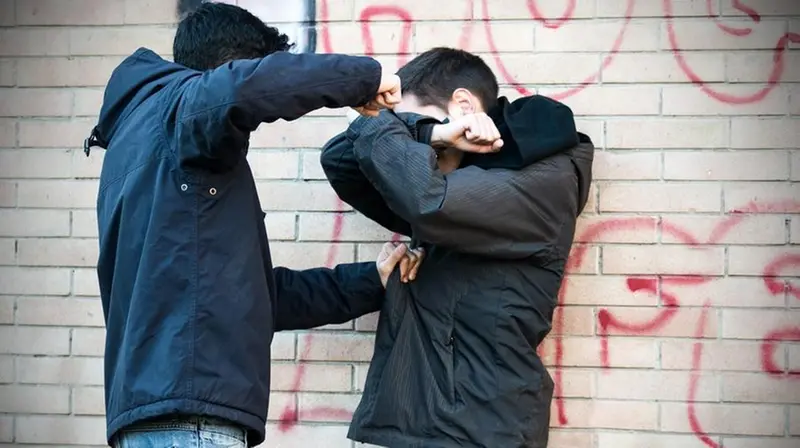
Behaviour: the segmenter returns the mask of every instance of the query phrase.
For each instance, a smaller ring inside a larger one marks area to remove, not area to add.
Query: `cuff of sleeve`
[[[366,77],[368,81],[365,84],[367,88],[367,92],[363,98],[351,107],[360,107],[365,105],[370,101],[374,99],[380,86],[383,74],[381,64],[376,60],[370,57],[362,56],[361,58],[366,66],[367,66],[365,70],[369,72],[368,76]]]

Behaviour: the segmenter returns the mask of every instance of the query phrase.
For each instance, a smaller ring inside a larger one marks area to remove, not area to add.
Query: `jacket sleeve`
[[[277,307],[274,311],[275,331],[307,329],[330,324],[340,324],[379,310],[382,304],[385,291],[374,262],[361,263],[341,264],[332,269],[324,268],[317,268],[299,271],[278,267],[273,269],[276,287],[276,299]]]
[[[390,209],[380,194],[364,175],[358,165],[353,148],[353,143],[347,136],[345,132],[334,137],[323,147],[320,159],[322,167],[328,181],[340,199],[368,218],[391,231],[406,236],[411,236],[411,228],[408,223]]]
[[[461,252],[503,258],[536,258],[546,260],[566,255],[555,253],[563,225],[576,219],[578,212],[578,179],[572,167],[555,166],[564,161],[546,160],[519,170],[493,169],[486,170],[473,166],[464,167],[446,175],[438,170],[434,151],[430,146],[419,142],[401,118],[390,112],[383,112],[378,118],[356,120],[348,130],[360,168],[384,199],[390,209],[410,224],[414,237],[428,243],[445,246]]]
[[[261,59],[234,61],[190,79],[182,89],[177,109],[178,135],[177,154],[182,167],[198,166],[218,171],[233,168],[245,154],[250,134],[262,123],[269,123],[280,119],[291,121],[322,107],[334,108],[358,106],[366,103],[376,94],[381,78],[381,65],[372,58],[340,55],[297,54],[278,52]]]

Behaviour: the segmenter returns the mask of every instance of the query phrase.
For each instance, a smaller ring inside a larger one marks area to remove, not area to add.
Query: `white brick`
[[[100,151],[96,150],[91,151],[89,157],[87,157],[82,149],[74,149],[70,151],[72,155],[71,168],[71,175],[77,179],[99,179],[104,159],[106,152],[101,150]]]
[[[97,215],[95,210],[75,210],[71,212],[71,230],[70,235],[73,237],[91,237],[96,238],[98,234]]]
[[[17,184],[13,182],[0,181],[0,207],[12,207],[16,205],[17,201]]]
[[[70,176],[70,163],[71,155],[68,150],[46,150],[24,149],[22,150],[0,150],[0,178],[66,178]]]
[[[14,321],[15,298],[8,296],[0,296],[0,324],[12,324]],[[2,374],[0,374],[0,378],[2,378]],[[1,379],[0,383],[3,382]]]
[[[465,28],[471,26],[472,30],[469,36],[467,49],[472,52],[487,53],[493,50],[488,40],[484,38],[483,25],[478,22],[471,22],[454,21],[450,22],[416,22],[414,28],[415,40],[415,49],[418,53],[437,46],[458,47],[461,41]],[[491,26],[493,41],[498,51],[503,53],[510,52],[519,52],[534,51],[534,32],[537,27],[529,21],[522,21],[506,22],[499,20],[493,20]]]
[[[16,247],[16,240],[8,238],[0,238],[0,265],[16,265],[17,252]]]
[[[0,267],[0,294],[43,295],[65,295],[69,293],[70,285],[70,270],[62,268],[44,268]]]
[[[327,180],[320,162],[320,151],[307,151],[302,154],[301,171],[302,169],[302,179],[307,180]]]
[[[672,448],[676,447],[685,448],[707,448],[706,444],[694,435],[651,434],[633,433],[604,433],[598,433],[598,443],[597,448]],[[708,438],[718,444],[719,437],[713,436]]]
[[[95,299],[63,298],[21,298],[17,299],[17,323],[21,325],[86,326],[100,327],[104,325],[102,307],[100,301]]]
[[[104,389],[101,387],[75,387],[72,394],[73,399],[72,404],[72,410],[75,415],[105,415],[105,404]]]
[[[282,211],[292,210],[307,211],[336,211],[340,208],[337,196],[329,184],[321,182],[301,182],[274,181],[270,182],[258,182],[257,187],[260,200],[263,208],[269,211],[273,210]],[[349,209],[349,206],[343,205],[343,209]]]
[[[25,120],[20,122],[19,127],[19,148],[82,148],[83,142],[88,135],[95,123],[88,120],[75,120],[71,121],[61,120]]]
[[[713,244],[733,244],[742,245],[765,244],[783,244],[787,241],[785,219],[782,215],[750,214],[733,217],[729,216],[724,217],[711,215],[675,215],[663,216],[662,229],[671,228],[676,229],[676,232],[662,231],[662,242],[673,244],[686,244],[686,240],[681,231],[687,232],[700,241],[704,242],[714,238]],[[698,306],[703,304],[698,302]]]
[[[362,215],[354,213],[341,214],[341,233],[338,241],[379,241],[383,242],[391,240],[393,234]],[[300,216],[300,227],[299,239],[303,241],[326,241],[331,239],[332,231],[336,226],[337,214],[331,213],[305,213]]]
[[[273,263],[277,266],[282,266],[294,269],[308,269],[323,266],[330,257],[333,261],[333,265],[343,263],[349,263],[354,261],[354,248],[352,244],[329,243],[299,243],[277,242],[271,245]]]
[[[625,38],[621,47],[620,51],[648,51],[658,46],[660,27],[660,21],[640,21],[632,22],[626,26],[624,20],[602,21],[597,20],[593,21],[572,21],[556,30],[540,26],[536,27],[535,40],[535,50],[547,52],[607,52],[611,50],[621,31],[625,28]],[[570,54],[562,57],[570,57]]]
[[[666,53],[622,53],[614,56],[613,62],[602,70],[602,79],[604,83],[664,83],[689,82],[687,76],[679,67],[673,55]],[[699,77],[707,82],[715,82],[724,81],[726,76],[725,59],[725,53],[707,52],[701,53],[685,53],[684,57],[688,64]],[[641,1],[637,5],[642,5]]]
[[[679,48],[683,50],[738,50],[755,49],[772,50],[785,32],[785,21],[767,20],[762,21],[758,26],[750,27],[751,21],[741,21],[727,20],[726,24],[737,28],[746,27],[753,30],[745,39],[721,31],[713,20],[677,20],[673,21]],[[670,42],[667,35],[667,25],[665,25],[661,40],[663,50],[671,49]]]
[[[624,212],[706,212],[719,211],[721,207],[721,189],[719,185],[700,183],[689,183],[617,182],[601,186],[599,205],[601,211]]]
[[[80,180],[72,181],[43,181],[20,181],[18,185],[18,199],[20,207],[63,208],[96,208],[98,181]]]
[[[98,385],[103,385],[103,358],[77,357],[72,358],[62,357],[19,357],[17,361],[17,381],[23,383],[48,384],[65,384]]]
[[[255,150],[248,153],[248,160],[255,179],[297,179],[299,171],[299,155],[297,151],[263,151]]]
[[[89,356],[102,357],[104,353],[105,335],[105,330],[97,328],[75,328],[72,333],[71,348],[70,352],[74,356]]]
[[[17,140],[17,136],[16,123],[14,120],[6,119],[0,119],[0,147],[11,147],[16,146]]]
[[[74,269],[73,288],[73,294],[80,296],[99,296],[100,294],[98,280],[98,275],[96,269]]]
[[[487,4],[488,8],[488,19],[511,18],[518,19],[523,18],[527,20],[534,18],[533,12],[526,2],[516,2],[510,3],[504,0],[488,0]],[[545,2],[539,1],[534,4],[541,15],[541,19],[545,19],[550,23],[558,23],[558,19],[562,17],[569,11],[568,7],[570,2]],[[589,18],[595,15],[596,7],[595,2],[591,0],[576,0],[571,16],[575,18]],[[481,1],[475,1],[474,6],[473,18],[484,18],[483,10]],[[451,15],[460,15],[460,9],[456,8],[452,10]],[[421,5],[431,5],[423,0],[416,0]],[[435,8],[429,9],[438,9],[445,6],[441,3]]]
[[[728,116],[743,115],[787,115],[789,111],[789,88],[779,87],[775,89],[763,100],[747,104],[730,104],[710,97],[695,86],[687,85],[685,86],[669,86],[663,88],[663,96],[662,111],[664,115],[674,116],[689,115],[695,116],[702,115]],[[744,85],[724,85],[712,87],[719,94],[738,98],[747,98],[760,88],[760,86]]]
[[[270,438],[263,444],[255,448],[279,447],[284,448],[299,448],[319,445],[321,441],[325,441],[325,448],[351,448],[351,441],[346,438],[347,430],[347,425],[342,424],[336,425],[305,425],[301,424],[295,427],[289,432],[284,432],[279,430],[277,425],[267,424],[267,432]]]
[[[0,29],[0,56],[10,56],[14,57],[23,56],[65,56],[69,55],[69,42],[67,38],[67,31],[63,29],[53,28],[8,28],[6,29]],[[3,2],[9,2],[14,0],[3,0]]]
[[[0,60],[0,86],[14,86],[16,83],[16,62],[13,60]]]
[[[17,82],[19,86],[36,87],[65,87],[69,86],[82,87],[97,87],[105,85],[113,71],[124,58],[120,56],[111,56],[107,57],[78,57],[62,58],[58,57],[44,58],[31,57],[19,59],[16,64],[17,74]]]
[[[793,244],[800,244],[800,217],[795,216],[791,218],[790,237],[790,242]]]
[[[40,386],[6,385],[7,386],[0,385],[0,412],[16,414],[68,414],[70,406],[70,390],[66,387]]]
[[[22,25],[80,25],[121,24],[123,16],[123,4],[125,0],[71,0],[67,2],[55,0],[26,0],[17,3],[16,14],[17,24]]]
[[[626,115],[656,115],[660,113],[661,94],[659,88],[648,86],[607,86],[594,86],[561,101],[571,108],[575,115],[581,116]],[[562,90],[549,88],[540,88],[539,94],[552,97]]]
[[[74,114],[77,116],[85,116],[94,117],[98,116],[102,106],[104,91],[98,88],[86,88],[82,89],[77,89],[73,90],[74,98]],[[92,154],[97,153],[95,152],[103,153],[103,151],[93,151]],[[81,151],[81,155],[85,156]]]
[[[796,183],[772,182],[732,182],[724,186],[725,211],[741,211],[750,212],[757,211],[761,213],[793,213],[793,209],[796,210],[796,206],[792,207],[793,201],[800,196],[800,184]],[[750,210],[753,206],[756,210]]]
[[[18,243],[18,259],[20,266],[66,266],[85,267],[94,266],[98,259],[98,241],[94,239],[43,238],[45,239],[21,239]]]
[[[771,74],[774,61],[774,56],[772,52],[765,52],[734,52],[726,54],[727,66],[726,70],[727,78],[730,82],[753,82],[764,83],[768,81]],[[800,82],[800,54],[791,51],[784,53],[784,70],[781,77],[782,82]],[[763,86],[752,86],[751,89],[765,88]]]
[[[632,148],[636,149],[653,148],[728,148],[728,140],[729,128],[727,120],[717,119],[666,119],[662,118],[657,120],[639,119],[628,119],[610,120],[606,123],[607,135],[607,147],[612,148]]]
[[[114,28],[82,27],[70,29],[67,42],[72,56],[102,56],[111,55],[128,56],[141,47],[149,48],[158,54],[170,54],[172,50],[172,43],[175,32],[175,28],[155,27],[132,27]]]
[[[753,148],[798,148],[800,144],[800,119],[771,119],[749,118],[733,118],[731,126],[731,147],[747,149]]]
[[[12,326],[0,326],[0,354],[52,355],[64,355],[68,353],[69,349],[69,330],[65,328],[50,328],[34,327]],[[17,366],[21,362],[21,358],[17,358]],[[18,380],[25,380],[18,375]],[[47,359],[45,358],[34,358],[37,359]]]
[[[294,240],[296,237],[297,214],[293,213],[288,213],[272,212],[267,214],[265,220],[268,236],[270,240]]]
[[[706,0],[673,0],[669,3],[672,5],[672,15],[675,17],[707,17]],[[628,0],[604,0],[598,4],[597,17],[625,17],[628,12],[628,6],[632,3]],[[664,13],[663,7],[661,2],[636,2],[634,7],[630,12],[633,17],[662,17]]]
[[[664,178],[670,180],[788,180],[790,167],[788,163],[788,154],[783,151],[762,151],[669,151],[664,153]]]
[[[800,4],[792,0],[778,0],[766,1],[763,0],[759,1],[753,1],[752,4],[759,15],[763,17],[770,16],[795,16],[800,15]],[[721,7],[721,13],[725,15],[742,16],[746,15],[735,7],[735,3],[722,2]]]
[[[105,419],[101,417],[83,417],[19,416],[16,420],[16,441],[20,443],[56,444],[97,445],[106,445],[105,429]]]
[[[124,0],[124,20],[126,24],[173,24],[177,20],[175,3],[158,0]]]
[[[15,1],[11,0],[4,1],[0,1],[0,26],[13,26],[16,22],[15,5]],[[4,433],[0,429],[0,434]],[[0,440],[4,440],[1,436]],[[2,425],[0,423],[0,428]],[[11,440],[9,437],[9,441]]]
[[[567,57],[561,54],[551,53],[525,54],[509,53],[502,56],[501,60],[510,77],[517,83],[526,84],[580,84],[588,77],[596,73],[600,69],[601,59],[600,55],[592,54],[572,54]],[[496,73],[500,73],[495,60],[484,56],[484,60]]]
[[[598,180],[655,180],[661,178],[661,160],[662,158],[661,153],[652,151],[629,151],[599,151],[595,153],[593,165],[593,179]]]
[[[15,376],[15,370],[14,363],[15,357],[6,355],[0,355],[0,384],[5,384],[14,382]]]

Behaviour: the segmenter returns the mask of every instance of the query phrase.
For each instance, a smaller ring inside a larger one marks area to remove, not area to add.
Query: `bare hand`
[[[376,264],[383,286],[386,287],[389,278],[399,263],[401,282],[406,283],[415,279],[420,265],[424,257],[424,250],[420,248],[411,251],[406,244],[386,243],[379,254],[377,259]]]
[[[477,113],[463,116],[448,123],[434,126],[431,138],[432,144],[455,148],[466,152],[483,153],[490,153],[499,151],[503,145],[500,133],[491,118],[486,113]]]
[[[401,89],[401,82],[399,77],[395,74],[387,72],[384,70],[378,90],[374,99],[373,99],[363,106],[352,108],[361,115],[373,117],[378,116],[381,109],[393,109],[402,100]]]

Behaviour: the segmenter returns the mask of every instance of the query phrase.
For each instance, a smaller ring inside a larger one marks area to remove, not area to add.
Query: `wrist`
[[[443,126],[446,125],[437,124],[432,126],[430,137],[430,146],[437,150],[441,150],[446,149],[449,145],[443,136]]]

